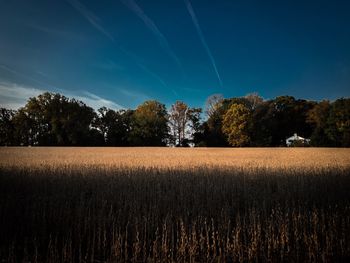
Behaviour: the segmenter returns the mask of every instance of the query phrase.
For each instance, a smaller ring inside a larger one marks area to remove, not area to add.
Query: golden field
[[[79,167],[96,167],[108,169],[111,168],[134,168],[141,167],[163,169],[191,169],[207,167],[208,168],[215,167],[220,169],[237,168],[248,170],[259,168],[274,169],[309,169],[350,168],[350,149],[344,148],[191,148],[129,147],[124,148],[88,147],[11,147],[7,148],[0,148],[0,166],[35,167]]]
[[[0,148],[0,262],[350,262],[350,149],[302,148],[129,148],[71,148],[27,147],[23,148]]]

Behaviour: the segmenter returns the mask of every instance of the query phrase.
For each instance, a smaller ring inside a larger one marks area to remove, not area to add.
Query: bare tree
[[[263,102],[263,98],[260,96],[259,95],[257,92],[252,92],[254,93],[250,93],[245,96],[245,98],[249,103],[250,108],[251,110],[255,110],[257,106]]]
[[[172,139],[172,144],[179,146],[186,146],[193,138],[194,133],[198,132],[200,125],[200,120],[201,108],[191,108],[183,102],[179,101],[172,105],[169,114],[169,119],[170,131]]]
[[[176,145],[183,146],[183,143],[186,136],[186,127],[189,120],[189,109],[188,105],[183,102],[179,101],[175,101],[177,102],[171,106],[170,115],[169,113],[170,126],[171,132],[173,136],[173,143]]]
[[[221,105],[221,104],[223,100],[223,95],[221,94],[214,94],[210,96],[209,96],[206,101],[206,108],[205,112],[208,118],[210,118],[216,111]]]

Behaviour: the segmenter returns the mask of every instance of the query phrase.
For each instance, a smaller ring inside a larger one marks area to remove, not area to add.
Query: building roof
[[[297,133],[294,133],[294,135],[286,139],[287,141],[300,140],[308,140],[302,137],[297,135]]]

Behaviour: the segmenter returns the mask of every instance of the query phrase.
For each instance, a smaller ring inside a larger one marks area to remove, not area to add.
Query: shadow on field
[[[151,169],[104,169],[91,167],[78,169],[0,169],[0,260],[7,262],[131,262],[205,262],[290,261],[337,262],[350,260],[350,183],[349,170],[334,169],[314,171],[292,170],[233,170],[216,168],[191,170]]]

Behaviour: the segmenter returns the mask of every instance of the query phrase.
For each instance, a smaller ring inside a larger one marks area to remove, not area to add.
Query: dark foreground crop
[[[349,170],[333,169],[316,171],[270,170],[259,169],[250,171],[208,168],[184,171],[165,169],[96,169],[90,168],[77,169],[0,169],[0,261],[9,262],[192,262],[282,262],[338,262],[350,260],[350,175]]]

